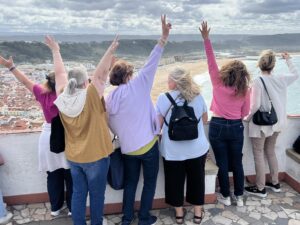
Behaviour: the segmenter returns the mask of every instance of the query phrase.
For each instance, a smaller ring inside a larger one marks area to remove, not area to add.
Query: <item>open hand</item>
[[[201,27],[199,27],[199,31],[200,31],[204,40],[208,39],[209,37],[210,28],[208,28],[207,23],[207,21],[203,21],[201,25]]]
[[[0,64],[6,67],[7,68],[11,68],[14,64],[12,56],[8,57],[10,58],[8,59],[3,58],[0,54]]]
[[[162,37],[165,41],[168,38],[170,30],[172,27],[171,23],[166,23],[166,15],[164,14],[165,15],[161,15],[162,31]]]
[[[55,51],[59,51],[60,49],[59,45],[55,40],[54,38],[48,35],[45,37],[45,44],[51,49],[49,50]]]
[[[283,52],[281,55],[283,59],[287,60],[287,59],[291,58],[289,53],[287,52]]]

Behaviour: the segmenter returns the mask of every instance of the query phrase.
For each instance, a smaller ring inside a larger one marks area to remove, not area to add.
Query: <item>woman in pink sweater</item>
[[[213,89],[213,97],[210,109],[213,113],[209,127],[209,139],[215,155],[217,165],[219,168],[218,177],[220,188],[220,194],[217,200],[225,205],[231,205],[228,171],[232,171],[234,180],[234,193],[238,207],[243,205],[244,174],[242,162],[243,133],[244,127],[242,122],[242,118],[248,115],[250,106],[250,95],[249,86],[250,76],[244,64],[238,60],[232,60],[230,61],[219,69],[217,65],[212,46],[209,37],[210,28],[207,27],[207,22],[203,22],[200,31],[204,40],[204,44],[208,63],[208,67]]]

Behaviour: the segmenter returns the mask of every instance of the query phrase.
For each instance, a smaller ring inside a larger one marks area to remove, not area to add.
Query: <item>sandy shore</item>
[[[156,102],[157,98],[161,92],[162,93],[168,91],[167,81],[169,72],[173,70],[173,69],[177,67],[181,67],[189,71],[192,76],[198,75],[206,72],[208,69],[206,60],[198,60],[200,61],[190,62],[178,62],[173,64],[162,66],[162,67],[158,69],[155,79],[151,94],[151,95],[153,102]],[[221,60],[217,60],[219,67],[223,65],[224,63],[229,61],[229,59],[219,59]]]
[[[190,62],[178,62],[166,65],[160,66],[156,74],[154,84],[151,92],[151,96],[154,103],[155,103],[159,94],[168,91],[167,81],[169,72],[176,67],[182,67],[187,70],[189,70],[192,76],[198,75],[202,73],[204,73],[208,70],[207,65],[207,61],[205,60],[198,60],[200,61]],[[231,59],[220,59],[216,61],[218,62],[219,67],[230,60]],[[106,94],[115,88],[113,87],[108,87],[105,91]]]

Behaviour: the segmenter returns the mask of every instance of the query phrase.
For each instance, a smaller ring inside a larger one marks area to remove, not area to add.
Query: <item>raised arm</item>
[[[55,75],[56,89],[55,87],[57,96],[60,94],[63,89],[67,84],[68,83],[67,74],[65,70],[64,64],[60,53],[60,49],[59,45],[55,40],[54,38],[50,36],[46,36],[45,38],[45,42],[52,52],[53,57],[54,69]]]
[[[142,84],[146,87],[148,91],[152,91],[151,90],[153,83],[155,74],[165,45],[167,42],[169,35],[170,30],[173,26],[171,24],[166,22],[166,15],[162,15],[161,18],[162,33],[161,37],[158,41],[158,43],[154,48],[149,56],[147,61],[144,66],[140,69],[138,73],[138,77],[134,80],[137,82],[142,81]]]
[[[208,68],[211,79],[213,85],[217,85],[221,83],[220,81],[218,65],[217,66],[216,60],[213,49],[212,45],[209,38],[210,28],[208,28],[207,23],[206,21],[203,21],[201,25],[201,27],[199,27],[202,37],[204,41],[204,45],[207,58]]]
[[[97,66],[95,72],[94,70],[93,76],[92,83],[96,88],[100,97],[102,97],[104,92],[105,84],[107,79],[108,73],[109,75],[109,70],[113,64],[114,60],[115,60],[114,55],[115,52],[119,44],[118,41],[118,36],[116,36],[116,37],[111,44],[101,59]]]
[[[285,59],[290,72],[293,75],[285,76],[283,77],[285,81],[285,82],[287,85],[288,86],[298,79],[299,77],[299,73],[295,66],[294,65],[289,54],[290,53],[285,52],[283,53],[282,54],[282,58],[284,58]]]
[[[30,80],[27,76],[14,65],[13,58],[11,57],[8,58],[10,59],[6,59],[1,56],[0,57],[0,64],[4,66],[11,71],[16,78],[23,84],[24,84],[27,89],[31,92],[33,92],[33,90],[34,82]]]

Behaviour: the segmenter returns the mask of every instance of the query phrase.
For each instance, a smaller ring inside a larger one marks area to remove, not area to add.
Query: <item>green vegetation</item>
[[[220,37],[213,41],[214,49],[218,51],[230,52],[236,55],[257,55],[262,49],[271,48],[277,51],[281,51],[285,50],[290,51],[300,51],[300,41],[299,34],[294,34],[295,35],[249,36],[236,39],[233,37],[230,38]],[[45,44],[35,41],[28,42],[22,41],[16,41],[10,42],[4,41],[0,43],[0,54],[6,57],[12,55],[16,63],[26,62],[33,63],[43,63],[47,60],[52,60],[51,52]],[[62,56],[64,60],[73,61],[82,61],[97,62],[104,53],[110,43],[109,41],[97,42],[64,42],[60,44]],[[117,56],[122,57],[139,58],[148,56],[156,42],[156,40],[150,40],[142,39],[136,40],[130,39],[120,40],[120,45],[117,51]],[[169,42],[166,47],[164,54],[165,56],[186,55],[193,53],[201,54],[203,57],[203,44],[199,41],[189,40],[191,41],[175,42]]]

